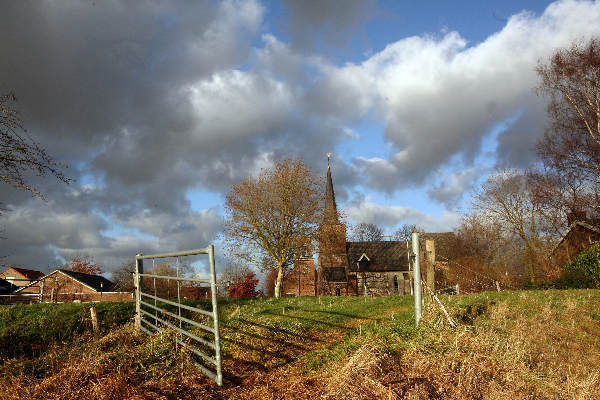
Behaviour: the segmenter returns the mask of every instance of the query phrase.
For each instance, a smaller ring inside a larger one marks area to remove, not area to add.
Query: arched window
[[[396,275],[395,274],[393,279],[394,287],[394,292],[398,292],[399,288],[398,279]]]
[[[336,296],[341,296],[341,288],[337,287],[339,288],[336,288]]]

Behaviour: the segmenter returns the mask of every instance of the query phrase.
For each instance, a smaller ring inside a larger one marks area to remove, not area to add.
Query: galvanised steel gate
[[[205,374],[212,379],[220,386],[222,385],[222,371],[220,345],[216,278],[214,256],[214,245],[205,248],[187,251],[149,255],[136,254],[135,284],[136,288],[136,324],[137,328],[149,334],[160,331],[164,327],[170,328],[189,339],[185,341],[175,338],[177,344],[185,347],[209,365],[214,366],[214,370],[194,361],[195,365]],[[210,284],[212,312],[182,304],[180,294],[181,282],[189,282]],[[209,258],[210,270],[210,279],[199,279],[180,276],[179,257],[207,254]],[[177,258],[177,271],[176,276],[161,275],[144,273],[143,260],[154,260],[167,258]],[[177,282],[177,301],[158,296],[156,292],[156,279]],[[212,318],[212,326],[181,316],[181,309]],[[201,337],[184,328],[183,324],[195,327],[209,333],[214,340],[209,340],[205,337]],[[154,284],[154,292],[150,293],[143,291],[151,285],[144,285],[144,279],[151,280]],[[202,351],[202,346],[214,350],[214,358]],[[177,308],[177,313],[166,310],[164,305],[169,305]]]

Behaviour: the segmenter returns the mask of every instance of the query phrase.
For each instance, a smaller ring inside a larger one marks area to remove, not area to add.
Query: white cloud
[[[415,224],[423,228],[428,232],[438,232],[451,230],[458,226],[460,218],[460,214],[448,211],[444,211],[440,218],[409,207],[377,204],[367,199],[351,205],[344,210],[352,224],[357,224],[363,222],[372,223],[391,230],[401,224]]]
[[[447,162],[459,155],[468,165],[479,154],[481,141],[493,126],[518,113],[526,120],[538,120],[537,126],[524,133],[525,139],[504,142],[496,157],[506,157],[523,162],[532,159],[530,143],[542,132],[544,116],[540,103],[544,100],[534,97],[533,88],[538,84],[535,69],[538,60],[548,57],[555,48],[569,45],[574,40],[600,34],[600,3],[582,2],[567,0],[551,4],[540,17],[525,12],[511,17],[504,28],[481,43],[468,47],[467,40],[454,31],[439,38],[430,36],[406,38],[391,44],[361,64],[348,64],[340,68],[331,67],[323,71],[325,76],[318,89],[332,96],[329,112],[349,118],[350,115],[365,115],[372,111],[386,122],[386,139],[392,143],[396,151],[388,160],[357,158],[356,162],[370,178],[368,182],[376,189],[390,191],[422,181]]]

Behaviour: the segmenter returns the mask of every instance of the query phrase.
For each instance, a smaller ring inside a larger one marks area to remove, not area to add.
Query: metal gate
[[[214,256],[214,245],[205,248],[187,251],[149,255],[137,254],[136,259],[135,284],[136,288],[136,324],[137,328],[149,334],[160,331],[162,327],[168,327],[186,337],[186,341],[175,338],[177,344],[185,347],[210,365],[214,366],[214,371],[195,361],[195,365],[206,375],[212,379],[220,386],[222,385],[222,371],[220,346],[216,280]],[[192,282],[210,284],[212,311],[208,311],[186,305],[181,303],[180,290],[180,282]],[[198,255],[207,254],[209,258],[210,270],[210,279],[199,279],[180,276],[179,265],[179,257]],[[150,274],[144,273],[143,260],[152,260],[177,257],[178,262],[177,275],[173,276]],[[156,279],[172,280],[177,282],[177,301],[157,296],[156,289]],[[212,319],[212,327],[185,317],[181,315],[181,309],[206,316]],[[183,327],[184,322],[188,326],[193,326],[211,334],[214,340],[208,340],[193,333]],[[145,292],[144,278],[152,279],[154,283],[154,294]],[[203,351],[200,345],[214,350],[214,358]],[[169,311],[158,305],[166,305],[177,307],[177,313]],[[168,317],[172,321],[166,321]]]

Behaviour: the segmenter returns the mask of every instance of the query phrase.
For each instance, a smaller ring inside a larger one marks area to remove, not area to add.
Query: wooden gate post
[[[426,254],[425,254],[427,265],[427,285],[433,295],[435,292],[435,272],[434,268],[435,258],[435,242],[432,240],[425,240],[425,246]]]

